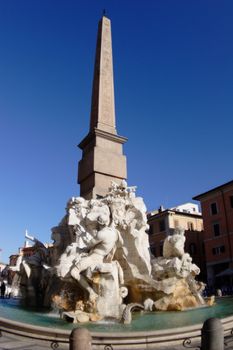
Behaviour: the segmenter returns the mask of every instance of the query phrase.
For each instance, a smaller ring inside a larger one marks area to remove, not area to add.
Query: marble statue
[[[113,317],[118,318],[122,315],[124,307],[123,300],[128,294],[128,290],[131,284],[137,280],[143,280],[144,276],[151,274],[151,269],[148,236],[146,232],[148,228],[146,216],[146,208],[141,198],[136,198],[135,193],[136,187],[128,187],[126,182],[122,181],[120,186],[113,182],[106,197],[96,200],[86,200],[80,197],[72,198],[67,205],[67,213],[65,217],[62,221],[63,226],[65,221],[74,240],[68,244],[62,253],[55,267],[55,273],[61,280],[75,284],[85,292],[87,296],[87,301],[83,303],[86,310],[91,304],[93,310],[103,317]],[[94,282],[98,279],[98,285]],[[80,309],[77,314],[80,316]],[[71,317],[70,311],[68,316]]]
[[[195,307],[199,305],[203,305],[205,303],[201,295],[201,291],[203,290],[204,284],[200,285],[201,284],[194,279],[200,272],[198,266],[192,263],[192,259],[190,255],[184,251],[185,240],[184,229],[180,228],[176,228],[173,234],[169,236],[165,239],[163,247],[163,256],[152,260],[152,267],[154,280],[161,280],[162,282],[160,290],[164,292],[164,296],[155,302],[155,309],[160,310],[182,310],[188,307]]]
[[[163,249],[163,257],[168,259],[171,258],[175,257],[182,258],[184,255],[185,254],[184,249],[185,240],[184,231],[182,228],[175,230],[173,235],[167,237],[164,242]]]
[[[195,278],[200,272],[199,268],[193,263],[189,254],[185,253],[184,248],[185,239],[184,230],[180,228],[175,230],[174,234],[167,237],[164,243],[162,257],[152,259],[149,251],[148,230],[146,208],[142,198],[136,196],[136,187],[129,187],[124,179],[120,184],[112,183],[106,196],[99,199],[85,199],[81,197],[73,197],[67,203],[66,214],[58,226],[52,228],[53,247],[49,249],[37,239],[26,234],[26,238],[34,242],[34,255],[26,259],[22,257],[16,267],[17,273],[23,275],[23,284],[29,287],[22,294],[25,299],[30,298],[46,306],[54,307],[59,310],[62,317],[77,322],[96,321],[105,318],[115,318],[127,324],[131,322],[133,309],[141,309],[147,312],[155,310],[182,310],[188,307],[202,305],[204,301],[200,294],[204,284],[197,283]]]

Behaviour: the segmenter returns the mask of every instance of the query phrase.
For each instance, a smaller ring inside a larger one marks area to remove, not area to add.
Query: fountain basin
[[[147,313],[143,315],[135,314],[131,325],[124,325],[112,322],[106,323],[88,323],[80,325],[68,324],[53,316],[49,316],[42,313],[34,312],[23,310],[16,306],[14,307],[5,301],[0,303],[0,316],[0,329],[6,332],[52,342],[68,344],[70,332],[73,327],[84,327],[89,329],[91,333],[93,350],[103,350],[105,346],[111,344],[114,350],[127,349],[150,349],[158,348],[165,345],[182,344],[185,338],[193,338],[193,341],[200,339],[203,322],[208,318],[213,317],[220,317],[226,333],[231,330],[233,326],[233,298],[221,298],[215,306],[211,307],[179,312],[165,312]],[[184,324],[181,326],[181,319]]]

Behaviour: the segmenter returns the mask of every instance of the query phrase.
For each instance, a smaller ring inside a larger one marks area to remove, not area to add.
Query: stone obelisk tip
[[[104,9],[103,16],[99,23],[96,51],[94,74],[92,94],[91,119],[90,126],[90,131],[96,128],[111,133],[116,134],[115,117],[114,85],[113,72],[112,44],[111,33],[111,21],[106,16],[106,12]]]

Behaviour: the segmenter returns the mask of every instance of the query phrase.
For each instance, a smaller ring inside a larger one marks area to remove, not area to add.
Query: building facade
[[[233,181],[231,181],[194,197],[193,199],[200,201],[202,210],[204,229],[204,244],[206,257],[207,273],[208,285],[211,287],[220,287],[226,284],[232,286],[233,270]]]
[[[205,258],[203,244],[203,222],[201,213],[200,213],[197,205],[192,203],[187,203],[170,209],[163,209],[161,206],[159,209],[148,214],[149,234],[149,239],[151,252],[155,257],[162,256],[163,250],[163,245],[164,241],[168,235],[172,235],[176,228],[183,228],[185,231],[186,242],[185,243],[185,251],[190,254],[194,263],[202,270],[199,276],[200,280],[206,280],[206,275]]]

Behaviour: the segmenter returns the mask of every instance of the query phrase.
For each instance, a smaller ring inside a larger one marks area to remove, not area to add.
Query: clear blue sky
[[[112,23],[117,127],[119,135],[129,137],[124,151],[128,158],[128,184],[138,186],[138,195],[142,195],[149,210],[157,208],[160,204],[169,207],[189,201],[196,195],[233,179],[233,171],[233,1],[199,0],[63,0],[0,0],[0,145],[1,159],[0,186],[0,246],[3,250],[0,260],[7,262],[10,254],[15,252],[24,242],[24,232],[26,228],[43,241],[50,241],[50,228],[57,225],[64,214],[67,200],[72,196],[79,196],[79,187],[76,183],[77,165],[82,153],[76,146],[88,132],[94,59],[98,21],[104,8]]]

